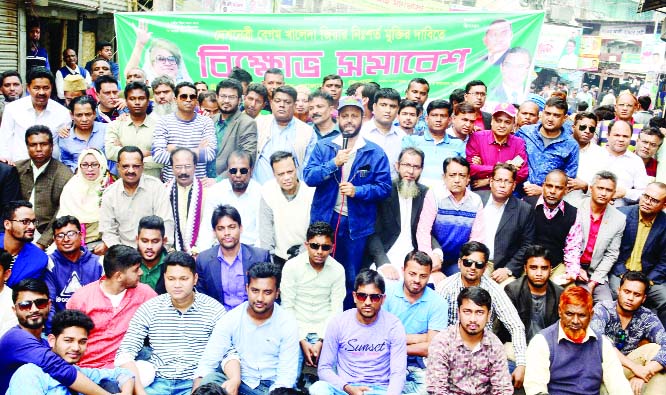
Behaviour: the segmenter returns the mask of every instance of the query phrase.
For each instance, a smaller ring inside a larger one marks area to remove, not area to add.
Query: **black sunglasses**
[[[478,269],[482,269],[484,268],[486,264],[485,262],[477,261],[465,258],[461,260],[464,267],[470,267],[475,264],[475,268]]]
[[[45,298],[39,298],[41,299],[37,299],[30,301],[25,301],[17,303],[17,305],[18,309],[22,311],[26,311],[31,309],[33,304],[39,309],[43,309],[47,307],[48,305],[49,299]]]
[[[199,97],[195,94],[189,94],[191,95],[185,94],[181,94],[178,96],[180,100],[185,100],[189,99],[191,100],[195,100]]]
[[[230,174],[234,175],[238,173],[240,170],[240,174],[244,175],[248,174],[249,170],[248,168],[231,168],[228,170]]]
[[[313,243],[309,242],[308,245],[314,250],[318,250],[321,248],[322,251],[329,251],[332,249],[332,245],[330,244],[325,244]]]
[[[588,125],[579,125],[579,127],[578,127],[581,132],[588,130]],[[595,133],[596,127],[594,126],[589,126],[589,132],[591,133]]]
[[[383,296],[383,294],[371,294],[359,292],[355,292],[355,296],[358,302],[365,302],[369,296],[371,303],[376,303],[380,301]]]

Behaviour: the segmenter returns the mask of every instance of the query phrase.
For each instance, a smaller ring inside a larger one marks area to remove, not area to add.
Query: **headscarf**
[[[75,216],[82,223],[94,223],[99,221],[99,217],[101,198],[101,194],[106,184],[107,160],[99,150],[93,148],[89,148],[82,151],[78,157],[77,172],[67,183],[64,187],[60,199],[60,208],[58,216],[69,215]],[[83,172],[80,168],[81,163],[88,154],[92,154],[100,164],[100,172],[98,177],[94,180],[89,180],[84,177]]]

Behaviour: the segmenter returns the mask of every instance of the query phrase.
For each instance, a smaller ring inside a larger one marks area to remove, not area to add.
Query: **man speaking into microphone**
[[[338,123],[342,134],[331,138],[326,138],[317,142],[303,172],[303,177],[306,184],[316,188],[311,209],[311,222],[324,221],[330,223],[335,232],[333,257],[345,267],[347,293],[343,308],[348,309],[354,306],[351,294],[356,276],[360,268],[367,238],[374,233],[377,203],[390,195],[391,186],[390,169],[387,157],[382,148],[359,135],[363,119],[363,104],[353,97],[344,97],[339,100],[338,113]]]

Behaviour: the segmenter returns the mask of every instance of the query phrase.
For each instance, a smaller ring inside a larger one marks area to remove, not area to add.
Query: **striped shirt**
[[[170,157],[170,153],[167,149],[167,145],[174,145],[187,148],[194,150],[197,154],[198,161],[195,173],[197,178],[205,178],[207,163],[215,160],[217,144],[214,125],[210,118],[196,114],[192,120],[186,121],[179,118],[173,113],[160,118],[156,124],[153,136],[152,149],[153,158],[155,162],[165,165],[163,171],[163,181],[168,182],[173,178],[173,174]],[[209,144],[207,147],[203,148],[198,147],[203,140],[207,140]]]
[[[143,304],[136,312],[130,322],[129,327],[116,354],[115,365],[119,366],[135,359],[144,344],[144,338],[149,337],[149,345],[153,350],[149,362],[155,366],[157,377],[168,379],[186,380],[193,379],[193,375],[216,323],[225,315],[226,311],[220,303],[209,296],[199,293],[195,293],[195,301],[184,314],[173,307],[170,294],[163,294],[156,297]]]
[[[479,286],[487,291],[490,295],[492,301],[490,315],[486,327],[487,331],[492,331],[493,323],[496,317],[500,320],[507,330],[510,332],[515,353],[516,360],[516,364],[525,366],[526,356],[526,341],[525,328],[521,320],[515,307],[501,286],[496,283],[487,276],[482,275]],[[455,274],[446,278],[438,285],[437,290],[444,298],[448,303],[448,325],[457,325],[459,320],[457,298],[461,290],[465,287],[462,282],[460,274]]]

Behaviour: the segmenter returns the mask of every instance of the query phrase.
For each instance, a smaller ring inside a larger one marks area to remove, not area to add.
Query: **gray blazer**
[[[626,225],[626,216],[617,209],[611,205],[608,205],[602,219],[591,259],[590,266],[588,272],[590,279],[599,283],[603,283],[607,281],[607,275],[617,260],[619,254],[622,236]],[[583,239],[582,243],[583,249],[587,245],[591,222],[590,217],[590,198],[585,198],[578,209],[579,219],[580,217],[583,233]]]
[[[228,159],[231,153],[236,150],[243,150],[251,155],[253,162],[256,160],[257,146],[257,129],[255,120],[243,112],[238,110],[226,121],[228,124],[221,144],[217,146],[216,163],[216,174],[223,178],[227,178],[227,165]],[[216,134],[219,126],[220,113],[213,118]]]

